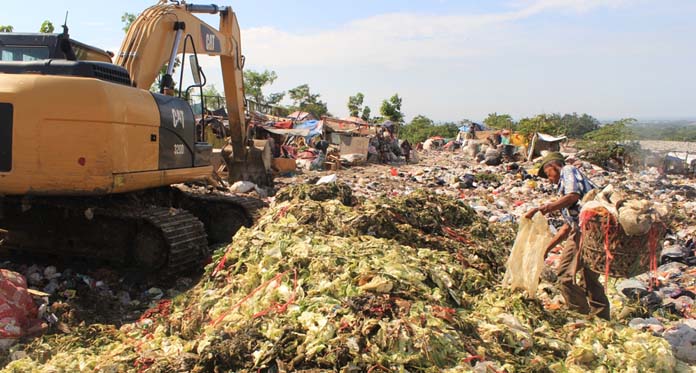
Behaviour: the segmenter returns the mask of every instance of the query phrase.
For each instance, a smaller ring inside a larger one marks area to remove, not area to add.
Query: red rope
[[[220,261],[212,273],[212,276],[215,277],[225,266],[227,257],[230,253],[233,247],[231,243],[230,245],[225,252]]]
[[[290,271],[286,271],[268,280],[256,288],[242,299],[229,309],[214,320],[209,323],[209,325],[215,326],[233,311],[242,305],[252,297],[258,292],[266,287],[275,281],[278,281]],[[295,271],[295,279],[296,277],[296,269]],[[285,307],[287,308],[287,304]]]
[[[610,267],[614,257],[611,252],[610,247],[610,239],[611,229],[613,224],[610,218],[611,214],[608,214],[602,228],[603,228],[604,238],[605,260],[605,285],[605,293],[608,289],[608,286],[610,270]]]
[[[464,243],[469,245],[473,245],[473,243],[469,240],[452,229],[448,227],[443,227],[442,230],[445,233],[453,239],[459,242]]]
[[[656,275],[658,264],[657,252],[657,248],[659,243],[660,233],[661,228],[666,228],[663,223],[657,223],[652,225],[650,230],[648,234],[648,243],[650,259],[650,268],[649,291],[651,292],[653,291],[653,287],[657,285]]]
[[[257,313],[253,315],[253,318],[257,318],[262,317],[274,311],[277,313],[282,313],[286,312],[288,307],[296,300],[296,294],[298,286],[297,271],[298,270],[294,269],[293,290],[292,294],[289,300],[285,304],[281,304],[275,303],[265,310]]]
[[[482,356],[478,355],[475,355],[471,356],[462,360],[462,362],[469,363],[473,361],[474,360],[479,360],[483,361],[484,359]]]
[[[380,364],[378,363],[369,368],[367,371],[367,373],[371,373],[376,369],[380,369],[386,372],[391,372],[392,370],[383,366],[383,365]]]
[[[595,217],[598,216],[605,218],[601,225],[602,232],[604,236],[605,264],[605,269],[604,273],[605,277],[605,291],[607,291],[611,264],[614,258],[610,248],[611,238],[616,232],[614,228],[616,225],[616,221],[613,215],[605,209],[593,209],[582,211],[579,218],[581,230],[582,232],[580,242],[580,247],[582,247],[585,234],[587,231],[587,223]]]
[[[145,311],[141,316],[137,322],[142,322],[143,320],[152,318],[155,316],[159,316],[162,318],[168,317],[171,311],[172,301],[168,299],[159,301],[156,306]]]
[[[281,208],[279,212],[277,213],[275,217],[276,219],[285,217],[290,207],[291,206],[286,206],[282,208]]]

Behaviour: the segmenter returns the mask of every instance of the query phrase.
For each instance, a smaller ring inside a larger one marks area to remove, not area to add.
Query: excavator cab
[[[0,61],[7,62],[26,62],[51,59],[81,61],[95,61],[107,63],[111,63],[111,53],[89,45],[80,42],[70,38],[67,32],[60,34],[30,33],[0,33]]]

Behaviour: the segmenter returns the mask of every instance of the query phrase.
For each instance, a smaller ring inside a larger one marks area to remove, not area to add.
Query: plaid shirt
[[[561,210],[561,214],[566,222],[572,225],[577,225],[581,208],[581,200],[588,192],[598,187],[593,183],[575,167],[570,165],[566,165],[561,169],[560,178],[557,191],[560,196],[564,196],[573,193],[579,194],[580,198],[573,206]]]

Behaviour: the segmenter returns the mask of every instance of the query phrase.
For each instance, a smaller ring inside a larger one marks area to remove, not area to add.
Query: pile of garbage
[[[72,345],[75,338],[86,330],[86,325],[93,325],[93,331],[88,333],[94,337],[95,330],[116,330],[121,325],[137,321],[144,311],[157,304],[160,300],[173,297],[191,287],[194,280],[183,276],[164,287],[138,273],[122,274],[110,269],[100,267],[89,269],[87,265],[75,263],[69,266],[57,267],[53,265],[28,264],[7,261],[0,263],[0,368],[10,360],[19,358],[24,355],[21,346],[9,347],[43,334],[50,334],[50,338],[65,334],[69,335],[62,345]],[[108,327],[99,324],[114,325]]]
[[[180,371],[207,372],[211,371],[272,372],[331,370],[350,372],[371,371],[468,371],[489,372],[620,370],[669,372],[689,369],[675,359],[667,340],[615,323],[608,323],[560,310],[548,311],[541,300],[530,299],[499,286],[515,230],[509,224],[489,224],[459,200],[421,191],[397,198],[345,203],[347,191],[343,185],[306,187],[286,192],[252,229],[241,228],[229,246],[217,251],[202,280],[194,288],[171,299],[164,299],[134,322],[117,328],[97,325],[79,326],[70,332],[46,335],[9,351],[13,361],[4,368],[10,372],[43,371]]]

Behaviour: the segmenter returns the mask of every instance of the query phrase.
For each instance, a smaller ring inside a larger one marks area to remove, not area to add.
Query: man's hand
[[[538,212],[541,210],[538,208],[534,208],[530,210],[524,215],[525,218],[530,219]]]
[[[538,212],[542,213],[544,215],[548,214],[550,212],[549,209],[549,205],[542,205],[542,206],[535,208],[534,208],[527,212],[524,216],[525,218],[530,219]]]

